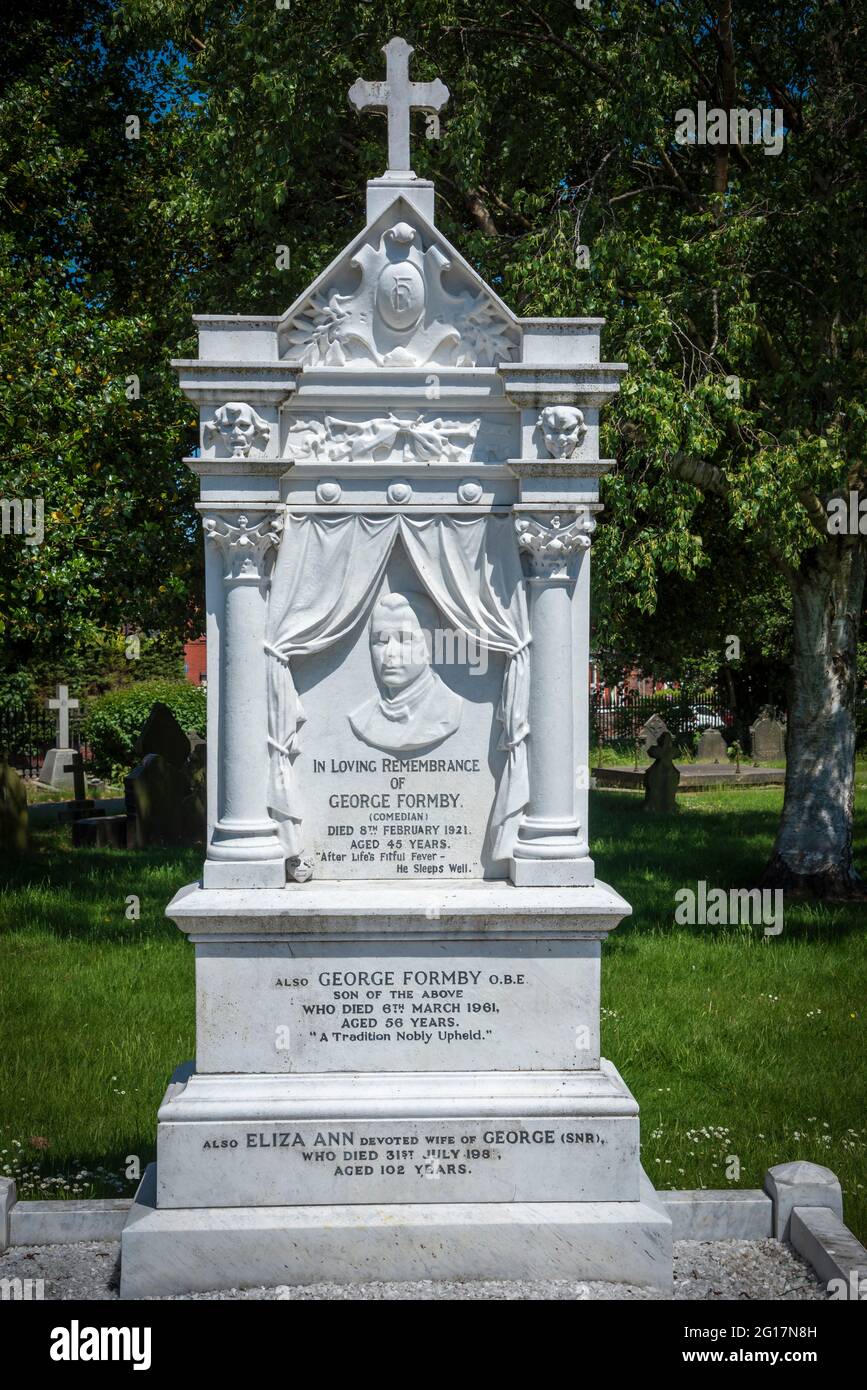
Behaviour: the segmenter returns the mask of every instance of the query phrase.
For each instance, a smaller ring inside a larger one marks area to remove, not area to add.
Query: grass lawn
[[[598,872],[633,904],[633,913],[605,947],[603,978],[603,1046],[642,1104],[642,1159],[657,1187],[760,1187],[765,1167],[799,1157],[834,1168],[843,1182],[846,1219],[863,1240],[867,1235],[864,999],[867,973],[864,907],[787,903],[783,935],[765,939],[762,927],[678,927],[674,923],[675,891],[703,879],[712,887],[749,887],[769,850],[782,798],[782,788],[691,793],[671,821],[646,817],[640,797],[614,792],[594,793],[591,829]],[[194,1053],[193,951],[162,912],[172,893],[198,875],[199,852],[71,851],[68,828],[36,832],[32,854],[0,863],[5,889],[0,904],[0,1172],[17,1177],[22,1197],[109,1195],[131,1192],[136,1182],[125,1174],[134,1155],[142,1168],[153,1156],[157,1107],[172,1069]],[[857,840],[867,861],[867,768],[859,771]],[[128,918],[130,894],[139,899],[140,919]]]
[[[864,905],[838,906],[788,902],[781,936],[765,938],[761,927],[676,927],[674,892],[704,879],[710,887],[749,887],[768,853],[782,799],[781,787],[749,790],[721,789],[682,797],[680,813],[668,823],[645,816],[640,797],[614,792],[596,792],[592,828],[597,872],[631,902],[634,915],[615,932],[605,947],[602,984],[604,1054],[614,1061],[641,1104],[643,1163],[657,1187],[758,1187],[768,1166],[792,1159],[805,1159],[832,1167],[843,1183],[846,1220],[864,1239],[867,1234],[867,1100],[864,1007],[867,990],[867,941]],[[867,786],[859,786],[858,838],[863,862],[867,840]]]

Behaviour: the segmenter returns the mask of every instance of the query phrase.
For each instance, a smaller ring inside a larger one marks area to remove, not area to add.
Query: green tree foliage
[[[0,496],[42,503],[45,539],[28,545],[21,535],[6,534],[0,544],[0,652],[7,671],[47,657],[66,675],[74,652],[116,633],[123,622],[178,635],[196,614],[200,560],[195,538],[194,479],[180,462],[192,439],[190,406],[177,394],[168,357],[191,339],[186,282],[197,248],[189,229],[170,224],[159,189],[168,171],[181,162],[189,133],[179,112],[158,118],[158,92],[166,88],[153,64],[143,85],[122,45],[104,46],[104,27],[114,12],[109,4],[62,5],[51,15],[13,1],[7,13],[0,106],[0,287],[6,328],[0,344]],[[144,136],[137,141],[126,140],[125,113],[138,112]]]
[[[178,464],[188,413],[168,384],[167,357],[183,343],[188,306],[215,312],[281,312],[361,225],[364,180],[384,169],[384,118],[350,112],[345,94],[354,77],[382,75],[381,45],[397,32],[416,44],[415,77],[444,76],[452,92],[440,141],[426,141],[417,116],[414,168],[438,183],[438,223],[520,314],[605,315],[605,355],[630,367],[618,404],[608,411],[602,449],[621,466],[603,485],[608,510],[595,545],[600,640],[611,646],[687,581],[714,591],[710,570],[729,554],[727,611],[746,653],[780,581],[791,609],[790,777],[773,874],[787,882],[840,891],[852,887],[851,833],[856,645],[864,582],[864,539],[827,534],[827,501],[862,485],[865,440],[863,194],[865,155],[864,0],[768,5],[765,0],[596,0],[585,9],[567,0],[517,7],[493,0],[292,1],[283,9],[268,0],[121,0],[113,6],[88,3],[64,9],[58,37],[26,18],[5,62],[24,75],[0,127],[21,171],[8,187],[0,227],[13,237],[22,306],[34,281],[55,272],[80,303],[81,328],[69,301],[60,333],[62,422],[71,436],[89,424],[70,404],[87,399],[87,382],[121,379],[137,349],[143,375],[139,420],[105,411],[97,450],[70,437],[76,466],[68,500],[47,448],[55,417],[36,436],[30,456],[55,484],[63,518],[83,496],[83,521],[72,519],[54,575],[39,554],[25,568],[33,588],[20,596],[4,550],[3,575],[17,599],[15,630],[33,614],[39,577],[49,623],[56,593],[92,614],[94,592],[80,593],[70,535],[108,550],[96,571],[101,601],[152,627],[155,609],[177,615],[194,590],[191,489]],[[677,111],[706,106],[779,108],[787,132],[777,155],[758,144],[679,144]],[[140,142],[117,140],[130,106],[142,114]],[[88,499],[118,509],[94,529]],[[277,247],[289,246],[291,264],[278,270]],[[78,340],[81,374],[67,364]],[[25,416],[11,433],[35,429]]]

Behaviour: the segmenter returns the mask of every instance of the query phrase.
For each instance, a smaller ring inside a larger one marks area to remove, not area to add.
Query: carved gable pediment
[[[310,367],[488,367],[516,359],[520,336],[515,316],[463,258],[411,204],[399,197],[345,249],[283,316],[278,333],[280,357]]]

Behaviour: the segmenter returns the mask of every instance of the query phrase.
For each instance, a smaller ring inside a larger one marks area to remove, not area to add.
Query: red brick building
[[[207,671],[206,638],[203,636],[187,642],[184,648],[184,666],[185,678],[190,682],[197,685],[205,685]]]

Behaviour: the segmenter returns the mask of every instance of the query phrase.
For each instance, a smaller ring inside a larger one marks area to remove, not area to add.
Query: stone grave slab
[[[785,728],[776,718],[769,716],[762,716],[750,727],[751,741],[751,756],[757,761],[770,761],[784,759],[786,755],[785,744]]]
[[[698,742],[695,758],[697,763],[728,763],[727,746],[720,730],[713,728],[707,728],[702,732]]]
[[[128,819],[126,815],[101,815],[83,817],[73,822],[72,831],[72,843],[74,848],[113,848],[126,849],[127,843]]]
[[[182,767],[190,755],[191,749],[191,739],[181,727],[175,715],[165,703],[157,701],[152,706],[145,723],[135,743],[135,754],[142,760],[149,754],[159,755],[174,766]]]

